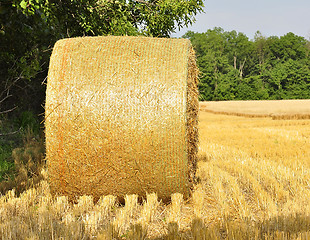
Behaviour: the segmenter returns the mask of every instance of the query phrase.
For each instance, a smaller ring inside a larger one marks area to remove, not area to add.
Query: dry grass
[[[0,197],[2,192],[4,193],[11,189],[15,188],[16,196],[28,189],[33,187],[43,179],[40,173],[41,169],[45,165],[44,160],[44,149],[45,147],[43,141],[38,141],[30,134],[26,134],[23,147],[15,148],[12,152],[12,159],[14,162],[14,172],[12,169],[12,176],[10,176],[6,179],[0,182]]]
[[[156,194],[150,193],[142,204],[134,194],[125,197],[125,205],[120,205],[114,196],[102,196],[97,204],[93,204],[92,197],[82,196],[76,204],[69,203],[66,197],[52,198],[46,181],[42,181],[39,187],[26,191],[18,198],[14,196],[14,192],[9,192],[0,198],[0,239],[60,239],[121,239],[310,239],[310,120],[273,120],[269,118],[249,118],[200,112],[200,158],[197,175],[200,179],[189,201],[184,201],[181,194],[172,194],[172,203],[167,205],[159,201]]]

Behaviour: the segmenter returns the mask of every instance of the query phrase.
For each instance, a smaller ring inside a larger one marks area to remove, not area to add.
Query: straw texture
[[[173,193],[178,192],[188,196],[195,177],[198,134],[197,128],[198,110],[197,70],[194,53],[189,40],[183,39],[168,39],[137,37],[91,37],[64,39],[55,44],[50,61],[46,98],[46,154],[51,192],[57,195],[67,195],[73,201],[82,195],[92,195],[96,201],[100,196],[111,194],[122,198],[127,194],[137,194],[144,197],[148,193],[156,192],[161,200],[167,201]]]

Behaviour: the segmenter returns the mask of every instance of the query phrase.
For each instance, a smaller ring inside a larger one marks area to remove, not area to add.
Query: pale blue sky
[[[189,30],[196,32],[204,32],[215,27],[221,27],[226,31],[236,30],[238,32],[242,32],[247,35],[252,40],[257,29],[265,36],[282,36],[288,32],[292,32],[297,35],[310,39],[310,0],[205,0],[205,13],[201,13],[196,16],[196,23],[185,29],[185,28],[172,35],[172,37],[180,37]]]

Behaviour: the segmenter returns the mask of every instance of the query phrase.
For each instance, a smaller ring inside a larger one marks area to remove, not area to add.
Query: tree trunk
[[[243,77],[243,69],[246,61],[246,57],[243,62],[240,66],[239,71],[240,79],[244,78]]]

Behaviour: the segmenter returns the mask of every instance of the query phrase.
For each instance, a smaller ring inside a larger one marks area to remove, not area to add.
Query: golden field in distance
[[[220,113],[240,116],[257,117],[272,117],[275,119],[310,119],[310,100],[259,100],[261,101],[253,100],[249,100],[245,101],[210,101],[200,102],[200,110],[205,111],[216,113]]]
[[[252,117],[217,114],[201,110],[199,114],[199,125],[200,143],[197,176],[199,180],[190,199],[184,201],[180,194],[173,194],[171,204],[166,205],[157,200],[156,194],[148,194],[147,200],[140,205],[135,194],[126,197],[124,206],[118,204],[114,196],[104,196],[94,205],[91,197],[83,196],[77,204],[70,204],[65,197],[51,198],[47,181],[42,181],[37,188],[28,190],[19,197],[10,192],[5,196],[0,197],[0,239],[16,239],[20,236],[31,239],[45,239],[52,236],[56,239],[120,239],[310,239],[310,119],[273,120],[270,116],[270,109],[277,109],[276,105],[267,104],[266,113],[269,117]],[[295,102],[295,109],[303,109]],[[251,113],[258,107],[254,105]],[[305,114],[300,110],[299,114]]]

